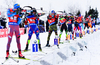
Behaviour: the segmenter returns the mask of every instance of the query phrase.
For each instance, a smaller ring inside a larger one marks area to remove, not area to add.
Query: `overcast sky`
[[[52,10],[57,10],[55,11],[62,10],[66,10],[66,12],[69,12],[69,8],[71,8],[76,9],[74,8],[81,10],[81,13],[84,14],[87,9],[88,12],[89,6],[92,6],[90,7],[95,9],[97,6],[97,9],[100,13],[100,1],[98,0],[17,0],[17,4],[18,2],[21,6],[22,7],[28,5],[30,5],[37,8],[43,7],[45,11],[46,9],[47,11]],[[4,6],[2,7],[7,7],[5,1],[5,0],[1,0],[0,1],[0,5]],[[6,0],[7,1],[12,2],[10,0]]]

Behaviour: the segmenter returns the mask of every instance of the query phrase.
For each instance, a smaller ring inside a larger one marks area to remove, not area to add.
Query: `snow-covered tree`
[[[72,6],[68,6],[68,9],[69,13],[74,14],[72,15],[76,15],[78,12],[78,11],[82,12],[80,8],[79,9],[78,5],[70,5]]]
[[[7,8],[11,8],[16,2],[17,4],[17,0],[5,0],[5,4],[7,5]]]

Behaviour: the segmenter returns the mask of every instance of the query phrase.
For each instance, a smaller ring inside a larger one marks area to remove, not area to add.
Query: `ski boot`
[[[39,51],[42,51],[41,44],[38,44],[39,48]]]
[[[28,51],[28,48],[29,44],[26,44],[26,47],[24,51]]]
[[[46,46],[46,47],[50,47],[49,42],[48,40]]]
[[[68,38],[67,36],[65,40],[66,40],[67,42]]]
[[[6,54],[6,59],[8,59],[9,55],[9,51],[7,49]]]
[[[83,36],[81,32],[80,37],[81,39]]]
[[[72,38],[74,41],[74,34],[72,34]]]
[[[19,50],[19,58],[24,58],[26,57],[22,55],[21,50]]]
[[[50,45],[48,44],[46,44],[46,47],[50,47]]]
[[[60,49],[59,46],[60,45],[57,45],[58,49]]]

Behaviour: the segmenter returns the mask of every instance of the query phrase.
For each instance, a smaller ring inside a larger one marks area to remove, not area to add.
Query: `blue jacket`
[[[19,25],[20,24],[22,19],[20,18],[20,14],[17,21],[17,23],[13,22],[8,22],[8,25]],[[16,15],[18,14],[16,12],[12,13],[11,14],[10,9],[8,9],[7,14],[8,17],[12,17]]]

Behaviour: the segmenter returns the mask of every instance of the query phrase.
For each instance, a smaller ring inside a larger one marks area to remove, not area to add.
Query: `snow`
[[[70,43],[68,43],[60,44],[60,49],[57,48],[57,46],[55,46],[48,48],[43,48],[43,51],[44,52],[46,53],[38,52],[34,52],[36,53],[30,51],[28,52],[23,53],[23,56],[24,54],[26,58],[29,58],[35,61],[27,60],[17,59],[15,60],[19,60],[19,63],[17,63],[11,59],[10,59],[4,64],[7,65],[26,65],[24,64],[33,65],[30,63],[33,63],[35,65],[44,65],[49,64],[53,65],[51,64],[58,65],[100,65],[100,40],[99,41],[100,35],[100,30],[97,30],[99,31],[92,33],[94,34],[86,34],[82,39],[78,38],[75,40],[71,40]],[[3,38],[0,38],[0,64],[3,62],[4,62],[6,54],[6,49],[7,41],[8,41],[7,37]],[[13,50],[17,50],[16,40],[15,36],[13,36],[11,44],[10,52],[11,56],[15,57],[19,57],[18,56],[17,54],[13,54],[12,51]],[[46,42],[48,34],[47,32],[43,33],[40,33],[40,41],[42,45],[42,47],[44,47],[46,44]],[[21,43],[21,49],[24,49],[25,47],[28,36],[28,34],[24,34],[26,35],[21,35],[20,41]],[[77,44],[77,42],[80,42],[83,46],[87,45],[87,49],[85,48],[83,48],[83,51],[81,51],[79,50],[80,48]],[[71,46],[72,46],[77,49],[76,53],[75,51],[76,55],[74,57],[72,53],[73,51],[70,49],[68,48]],[[50,44],[53,45],[54,41],[53,42],[55,35],[55,33],[53,32],[50,39]],[[33,34],[30,45],[29,44],[29,49],[31,49],[31,45],[33,44],[31,44],[35,39],[36,41],[36,37],[35,34]],[[63,32],[61,40],[65,40],[65,32]],[[62,54],[66,57],[64,60],[64,57],[60,55],[58,55],[58,51],[61,55]],[[85,41],[87,44],[82,43],[82,41]],[[59,30],[58,33],[59,35]],[[36,61],[37,60],[39,61]]]

